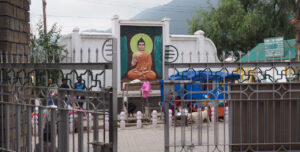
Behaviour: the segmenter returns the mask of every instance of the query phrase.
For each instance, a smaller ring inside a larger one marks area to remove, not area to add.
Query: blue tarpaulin
[[[181,89],[179,84],[174,86],[175,91],[177,92],[177,96],[181,96],[185,93],[187,93],[186,97],[184,98],[191,99],[199,99],[197,100],[210,98],[211,99],[227,99],[227,94],[224,95],[223,91],[225,88],[225,92],[227,89],[227,85],[225,84],[222,89],[222,85],[217,86],[214,90],[208,90],[210,89],[206,86],[206,82],[211,82],[220,83],[237,80],[240,79],[240,74],[236,73],[226,73],[218,71],[201,71],[188,70],[190,71],[179,72],[174,75],[169,76],[169,80],[190,80],[194,81],[203,82],[203,84],[186,84],[185,86],[185,90]],[[199,91],[199,93],[196,93],[188,94],[189,91]],[[163,90],[163,86],[161,89]],[[163,96],[163,92],[162,93]]]

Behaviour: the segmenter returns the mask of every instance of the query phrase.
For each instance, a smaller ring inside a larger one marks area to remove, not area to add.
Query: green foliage
[[[32,61],[34,61],[40,63],[47,63],[45,62],[52,63],[58,63],[60,62],[59,55],[65,52],[64,47],[64,46],[58,44],[58,41],[61,37],[60,30],[57,25],[58,24],[54,24],[46,34],[44,31],[44,27],[42,22],[41,21],[37,24],[37,28],[38,34],[36,35],[31,34],[30,41],[30,46],[32,53]],[[62,55],[61,61],[64,57]],[[48,57],[48,62],[47,60]]]
[[[61,37],[60,30],[57,25],[57,24],[52,25],[50,29],[49,29],[47,33],[44,32],[44,27],[42,22],[40,21],[37,25],[37,35],[35,35],[31,34],[30,39],[30,47],[32,56],[31,61],[37,63],[58,63],[66,57],[61,55],[66,53],[66,50],[64,50],[64,46],[59,44],[58,42]],[[35,71],[36,77],[36,83],[35,85],[41,86],[45,86],[47,81],[46,78],[50,79],[51,78],[55,84],[56,83],[57,83],[59,78],[59,74],[61,74],[62,73],[58,70],[48,70],[45,69],[41,70],[37,70]]]
[[[285,0],[219,0],[219,5],[216,9],[211,6],[207,10],[199,9],[191,19],[187,21],[190,28],[189,33],[193,33],[198,30],[203,30],[208,38],[212,39],[216,46],[219,54],[223,51],[241,51],[245,52],[249,50],[259,43],[263,42],[264,38],[282,36],[286,39],[290,39],[295,37],[295,25],[289,23],[289,15],[295,11],[295,1]]]

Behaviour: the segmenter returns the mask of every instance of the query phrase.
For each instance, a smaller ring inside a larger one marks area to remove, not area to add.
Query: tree
[[[60,29],[58,28],[57,24],[52,25],[50,29],[46,34],[44,31],[44,27],[42,22],[40,20],[37,25],[37,35],[35,35],[31,34],[30,39],[30,47],[32,56],[31,61],[37,63],[58,63],[62,60],[63,60],[65,56],[61,55],[66,53],[66,49],[65,51],[64,48],[65,46],[59,44],[58,42],[61,37]],[[44,69],[42,70],[35,70],[36,80],[36,85],[43,86],[45,86],[47,80],[46,79],[46,75],[53,80],[54,83],[57,83],[59,78],[59,74],[61,74],[61,71],[57,70],[48,70]]]
[[[264,38],[282,36],[286,39],[290,39],[295,37],[295,25],[289,23],[289,16],[295,12],[295,1],[289,0],[219,0],[219,6],[215,8],[211,6],[205,10],[199,9],[191,19],[187,21],[189,26],[190,26],[189,33],[193,33],[198,30],[203,30],[208,38],[210,38],[216,45],[218,51],[218,55],[220,55],[222,51],[233,51],[235,52],[240,51],[247,52],[259,43],[263,42]]]

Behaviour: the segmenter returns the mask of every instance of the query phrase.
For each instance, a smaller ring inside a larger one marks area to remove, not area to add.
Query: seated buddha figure
[[[131,65],[136,67],[132,69],[127,73],[129,79],[135,80],[133,79],[146,80],[155,80],[156,78],[156,74],[155,72],[151,70],[152,63],[152,59],[151,55],[146,52],[145,51],[145,42],[141,37],[137,43],[137,45],[138,51],[134,53],[133,52]]]

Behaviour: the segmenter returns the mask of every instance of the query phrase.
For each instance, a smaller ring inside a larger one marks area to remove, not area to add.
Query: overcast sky
[[[150,1],[142,0],[47,0],[47,22],[48,26],[56,23],[60,26],[62,30],[62,34],[70,33],[74,27],[79,27],[81,31],[88,29],[106,30],[111,28],[111,19],[113,15],[119,15],[120,19],[130,19],[143,10],[149,8],[165,4],[172,0],[148,0]],[[42,19],[42,0],[31,0],[31,6],[30,10],[31,20],[31,28],[32,32],[36,33],[35,26],[38,21]]]

